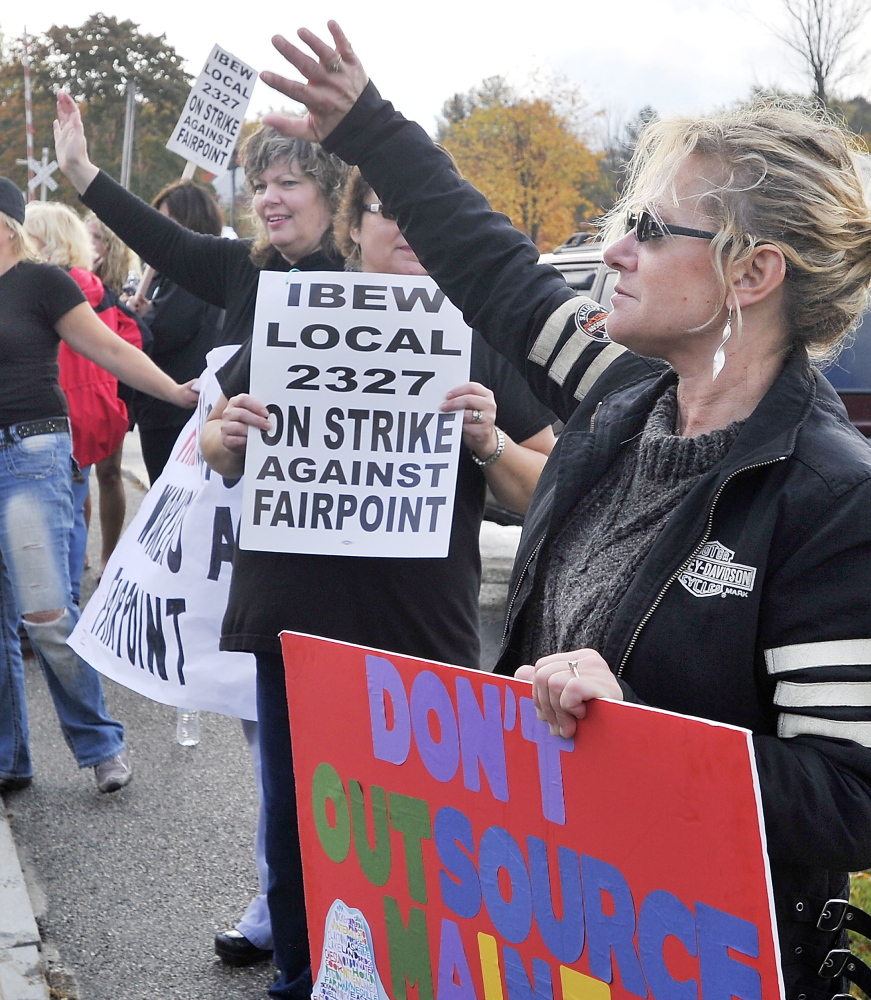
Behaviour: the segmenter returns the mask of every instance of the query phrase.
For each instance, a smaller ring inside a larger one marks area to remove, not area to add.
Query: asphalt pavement
[[[0,814],[0,1000],[150,1000],[175,996],[190,1000],[262,1000],[275,972],[269,962],[241,970],[224,966],[213,954],[213,935],[233,925],[258,887],[252,848],[257,808],[250,760],[238,720],[203,712],[201,743],[185,749],[175,742],[175,710],[146,699],[111,681],[103,680],[110,712],[124,723],[135,775],[130,786],[108,796],[97,793],[92,770],[78,770],[63,740],[45,682],[34,659],[25,664],[35,778],[29,789],[6,795]],[[485,524],[481,540],[486,574],[481,596],[484,666],[491,664],[498,648],[507,578],[520,530]],[[135,436],[128,435],[123,459],[129,519],[139,507],[147,480]],[[92,567],[99,566],[99,532],[95,508],[89,551]],[[96,581],[93,568],[82,581],[85,596],[92,591]]]

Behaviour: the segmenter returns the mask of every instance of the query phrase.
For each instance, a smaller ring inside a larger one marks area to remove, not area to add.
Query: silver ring
[[[335,59],[326,66],[327,70],[332,73],[338,73],[340,69],[343,60],[341,55],[337,55]]]
[[[472,410],[471,422],[477,424],[482,422],[483,416],[482,411],[476,409]]]
[[[580,679],[580,675],[578,669],[578,660],[571,660],[566,662],[569,669],[573,674],[576,678]]]

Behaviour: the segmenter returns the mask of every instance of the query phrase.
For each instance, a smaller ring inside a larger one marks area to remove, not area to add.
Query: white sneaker
[[[109,793],[114,792],[129,784],[132,778],[132,769],[128,761],[127,750],[123,751],[109,760],[94,767],[95,777],[98,789],[102,793]]]

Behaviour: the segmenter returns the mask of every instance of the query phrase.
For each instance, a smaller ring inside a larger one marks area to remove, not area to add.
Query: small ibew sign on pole
[[[178,122],[165,147],[212,174],[223,174],[228,169],[233,149],[236,144],[257,76],[256,70],[216,44],[208,58],[191,91]]]

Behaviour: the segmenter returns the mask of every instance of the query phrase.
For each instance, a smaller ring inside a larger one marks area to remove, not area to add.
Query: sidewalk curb
[[[40,952],[40,936],[9,824],[5,804],[0,796],[0,920],[0,1000],[48,1000],[49,993]]]

